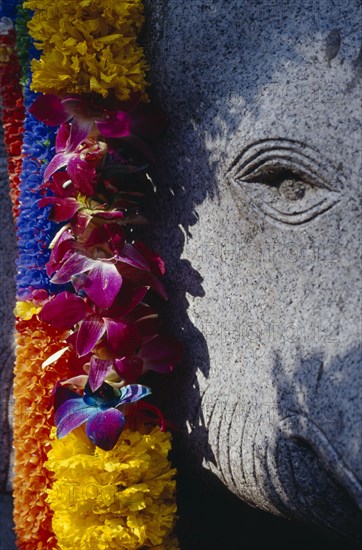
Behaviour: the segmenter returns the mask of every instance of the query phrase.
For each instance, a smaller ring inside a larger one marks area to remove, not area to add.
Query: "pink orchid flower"
[[[113,304],[124,280],[132,286],[152,288],[166,300],[167,296],[164,287],[158,277],[164,272],[163,263],[160,257],[143,245],[141,248],[126,242],[123,228],[116,223],[110,223],[94,228],[85,242],[75,239],[71,232],[63,230],[53,248],[47,267],[47,276],[52,276],[51,283],[58,284],[72,283],[76,291],[84,291],[91,300],[100,308],[108,308]]]
[[[74,185],[76,190],[81,193],[90,196],[95,194],[96,178],[97,168],[102,162],[107,152],[107,144],[90,137],[85,137],[82,141],[77,142],[72,134],[72,127],[67,123],[61,125],[57,133],[55,146],[56,154],[48,165],[44,173],[44,178],[46,182],[51,179],[55,172],[65,169],[69,178]]]
[[[78,356],[84,357],[93,350],[93,354],[90,358],[89,375],[88,381],[93,392],[98,388],[112,371],[128,383],[134,382],[146,371],[151,370],[162,373],[171,372],[182,356],[182,346],[174,340],[161,334],[158,316],[150,306],[140,302],[147,291],[147,288],[128,289],[128,300],[110,310],[103,310],[93,307],[83,298],[66,291],[62,292],[45,304],[39,315],[40,319],[54,327],[63,330],[73,329],[79,324],[73,335],[69,339],[70,346],[74,345]]]
[[[39,120],[44,123],[51,126],[57,126],[63,123],[72,121],[72,142],[77,144],[81,142],[91,134],[95,125],[99,133],[106,137],[116,138],[129,136],[131,132],[131,117],[129,113],[124,111],[114,110],[101,106],[98,99],[97,103],[90,99],[86,99],[71,95],[62,99],[52,94],[46,94],[37,97],[28,111]]]

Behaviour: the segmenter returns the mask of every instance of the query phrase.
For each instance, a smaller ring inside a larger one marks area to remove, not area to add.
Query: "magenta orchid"
[[[39,319],[57,329],[68,331],[67,348],[74,364],[71,379],[58,381],[55,390],[55,420],[59,438],[86,422],[86,432],[91,441],[106,451],[113,448],[126,422],[124,406],[137,401],[152,392],[136,382],[147,371],[169,374],[181,360],[182,345],[162,333],[156,310],[146,303],[151,289],[167,300],[165,288],[160,280],[165,271],[164,263],[158,254],[140,242],[127,240],[129,224],[145,222],[139,212],[140,198],[146,195],[150,179],[146,177],[147,161],[154,159],[147,140],[160,134],[165,126],[165,118],[161,111],[148,105],[140,105],[138,96],[126,105],[115,99],[105,103],[93,97],[68,96],[62,99],[52,95],[39,95],[30,109],[31,114],[46,124],[59,127],[55,147],[56,154],[45,169],[44,182],[39,188],[44,197],[38,202],[40,207],[51,206],[49,219],[63,225],[50,245],[51,253],[46,269],[50,282],[56,285],[73,285],[74,291],[64,290],[52,297],[43,297]],[[143,403],[137,408],[156,414],[164,428],[165,423],[161,413],[150,403]]]
[[[51,220],[59,223],[70,220],[72,231],[75,236],[81,236],[85,231],[91,222],[95,225],[103,223],[106,221],[122,223],[129,223],[130,216],[125,219],[125,213],[116,208],[109,208],[109,206],[98,202],[83,195],[78,195],[77,198],[68,196],[62,197],[45,197],[38,202],[40,207],[52,205],[49,215]],[[138,219],[132,218],[133,223]],[[143,220],[139,215],[140,221]]]
[[[83,298],[66,291],[62,292],[46,303],[39,315],[40,319],[61,330],[74,329],[76,335],[75,346],[77,353],[80,357],[85,356],[93,350],[93,354],[90,358],[89,379],[90,387],[94,391],[99,387],[112,370],[126,382],[135,382],[139,376],[148,370],[159,372],[170,372],[180,360],[182,353],[181,346],[172,339],[160,334],[160,327],[158,317],[155,311],[149,306],[140,302],[147,292],[147,287],[127,291],[128,300],[105,311],[94,308]],[[73,345],[74,336],[70,336],[70,344]]]
[[[68,96],[63,99],[51,94],[46,94],[38,97],[33,103],[29,110],[31,114],[44,123],[51,126],[56,126],[71,121],[73,135],[77,136],[76,141],[81,142],[92,133],[94,125],[95,125],[99,133],[106,137],[117,138],[130,136],[131,130],[131,118],[130,114],[124,111],[112,110],[108,108],[100,106],[99,102],[96,103],[90,99],[85,99],[73,95]]]
[[[107,152],[107,145],[103,142],[90,137],[85,137],[79,142],[79,135],[74,136],[73,131],[73,127],[67,123],[61,125],[58,131],[55,144],[56,154],[50,162],[44,173],[45,182],[49,180],[55,172],[65,168],[68,176],[77,191],[83,194],[91,196],[95,194],[97,166],[99,166]]]
[[[159,279],[160,268],[151,252],[143,246],[144,253],[140,252],[136,246],[126,242],[123,228],[115,223],[109,223],[92,229],[86,241],[76,240],[69,231],[63,231],[54,246],[47,268],[48,275],[52,277],[51,282],[55,284],[63,284],[71,282],[77,291],[83,290],[96,305],[101,308],[106,308],[112,305],[122,285],[123,280],[133,282],[133,286],[152,288],[165,299],[167,298],[165,290]],[[150,263],[145,257],[145,252],[150,257]]]

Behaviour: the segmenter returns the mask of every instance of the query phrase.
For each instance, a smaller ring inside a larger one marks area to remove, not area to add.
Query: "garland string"
[[[18,253],[17,272],[17,343],[14,391],[15,400],[14,423],[15,466],[14,493],[14,518],[19,550],[148,548],[171,550],[179,548],[173,532],[176,518],[175,473],[168,459],[172,439],[161,412],[149,399],[152,389],[140,382],[147,372],[170,373],[181,360],[182,346],[164,333],[155,305],[168,297],[160,279],[165,269],[161,257],[134,238],[133,226],[145,223],[141,207],[151,191],[147,169],[153,158],[149,143],[163,131],[164,115],[148,103],[145,73],[148,66],[136,38],[143,24],[143,8],[141,0],[29,0],[17,8],[13,0],[0,8],[0,69],[10,185],[17,222]],[[16,79],[10,79],[10,64]],[[26,33],[27,20],[31,38]]]

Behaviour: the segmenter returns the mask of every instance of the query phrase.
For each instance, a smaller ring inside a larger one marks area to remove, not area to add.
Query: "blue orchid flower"
[[[83,397],[64,388],[60,392],[63,397],[62,402],[56,406],[55,417],[55,424],[57,428],[57,437],[62,438],[86,421],[86,433],[89,439],[97,446],[104,450],[111,450],[115,445],[125,425],[125,415],[115,407],[138,401],[152,393],[148,387],[137,384],[126,385],[119,390],[115,390],[105,382],[95,392],[91,391],[89,384],[85,385]]]

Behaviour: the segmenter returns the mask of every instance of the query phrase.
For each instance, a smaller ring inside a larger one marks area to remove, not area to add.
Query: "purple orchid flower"
[[[99,133],[107,139],[121,138],[140,151],[148,160],[153,161],[152,151],[144,139],[157,138],[163,133],[167,125],[167,119],[162,110],[150,104],[139,104],[139,98],[136,93],[131,101],[125,103],[115,102],[109,109],[109,100],[107,105],[99,100],[95,101],[90,97],[85,98],[71,95],[61,99],[52,94],[47,94],[38,97],[29,109],[32,115],[42,122],[51,126],[56,126],[71,121],[72,129],[72,142],[74,146],[82,141],[94,131]]]
[[[83,397],[69,390],[61,389],[61,394],[67,398],[60,403],[56,395],[55,424],[57,428],[57,437],[62,438],[72,431],[86,422],[86,433],[89,439],[97,446],[104,450],[111,450],[115,445],[125,425],[126,417],[117,407],[138,401],[151,394],[151,390],[147,387],[138,384],[128,385],[116,390],[104,382],[97,391],[93,392],[87,383],[85,387]]]
[[[91,308],[85,299],[64,290],[45,304],[39,314],[39,318],[54,327],[63,330],[70,330],[79,323],[76,339],[76,350],[79,357],[87,355],[106,333],[107,337],[107,343],[112,351],[120,356],[131,354],[142,345],[142,335],[138,324],[122,316],[112,317],[112,310],[99,311]],[[129,289],[128,293],[133,297],[129,301],[130,309],[141,300],[148,290],[147,286],[146,288]]]
[[[167,295],[163,286],[158,277],[161,272],[162,259],[156,260],[158,256],[144,247],[139,252],[138,248],[125,241],[124,230],[116,223],[109,223],[93,229],[85,243],[75,239],[69,232],[63,231],[56,243],[47,266],[47,274],[52,277],[51,282],[55,284],[64,284],[71,281],[76,291],[83,290],[96,305],[101,308],[109,308],[113,303],[125,279],[132,282],[133,286],[152,288],[167,300]],[[145,254],[148,256],[146,261]]]
[[[107,152],[107,144],[91,137],[80,135],[74,135],[73,128],[67,123],[61,125],[57,133],[55,148],[56,154],[48,165],[44,173],[44,178],[46,182],[58,171],[65,168],[68,176],[78,192],[90,196],[95,194],[95,184],[97,167],[104,158]]]
[[[123,323],[127,324],[132,331],[133,340],[128,343],[128,348],[131,352],[125,353],[126,347],[119,338],[115,343],[108,338],[108,346],[104,348],[100,347],[90,359],[89,368],[89,383],[92,390],[96,390],[109,375],[113,381],[115,374],[127,383],[135,383],[141,375],[150,370],[164,374],[172,372],[183,356],[183,345],[172,338],[160,333],[160,326],[158,316],[154,310],[145,304],[139,304],[132,312],[122,318]],[[111,338],[116,339],[115,333],[111,333]],[[121,319],[115,320],[118,324]],[[138,335],[138,339],[134,336]]]
[[[131,129],[131,115],[127,112],[107,109],[99,104],[86,99],[71,95],[62,99],[52,94],[46,94],[37,97],[28,111],[39,120],[44,123],[51,126],[56,126],[71,121],[73,138],[78,144],[91,134],[94,124],[103,136],[114,138],[126,137],[130,135]]]
[[[49,219],[55,222],[61,222],[70,220],[73,232],[77,238],[81,236],[92,221],[96,223],[107,221],[121,223],[133,223],[139,220],[135,217],[127,216],[127,220],[125,220],[125,213],[115,208],[107,208],[107,204],[102,204],[96,201],[78,194],[77,198],[69,196],[61,197],[44,197],[38,201],[39,207],[52,206],[49,215]],[[144,219],[139,216],[140,222]]]

